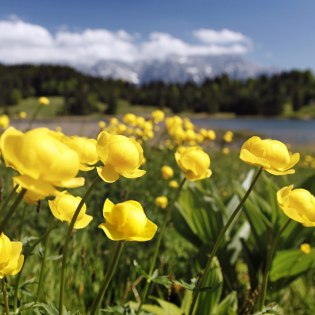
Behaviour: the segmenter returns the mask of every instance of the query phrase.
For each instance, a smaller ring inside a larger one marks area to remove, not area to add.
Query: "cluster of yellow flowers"
[[[158,124],[164,120],[165,115],[163,111],[159,110],[156,110],[151,113],[151,117],[147,119],[141,116],[137,116],[131,113],[128,113],[123,116],[122,121],[120,121],[115,117],[111,118],[107,127],[105,121],[100,121],[99,124],[100,129],[108,132],[112,134],[124,135],[136,139],[140,143],[154,138],[155,131],[159,130]]]
[[[209,130],[202,128],[197,131],[195,126],[189,118],[182,118],[178,116],[172,116],[174,117],[169,117],[165,119],[165,125],[169,136],[172,141],[165,143],[169,146],[172,146],[173,142],[176,145],[189,145],[194,146],[207,140],[212,141],[216,139],[216,135],[215,131],[211,129]]]

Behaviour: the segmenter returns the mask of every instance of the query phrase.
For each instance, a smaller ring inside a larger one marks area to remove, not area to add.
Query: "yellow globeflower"
[[[140,144],[134,140],[122,135],[112,135],[104,131],[99,134],[96,147],[99,158],[104,163],[104,167],[97,168],[99,176],[106,182],[114,182],[118,179],[120,175],[127,178],[136,178],[142,176],[147,172],[138,168],[142,165],[144,159],[143,150]]]
[[[36,195],[49,196],[53,190],[55,192],[54,186],[67,187],[69,188],[82,186],[84,183],[84,178],[75,178],[79,170],[80,164],[79,156],[76,152],[60,141],[61,135],[46,128],[39,128],[31,130],[25,133],[19,131],[10,126],[2,135],[0,141],[0,146],[3,158],[7,166],[12,167],[22,175],[14,178],[15,181],[24,188],[32,192]]]
[[[189,180],[194,181],[210,177],[212,173],[210,169],[210,158],[207,153],[206,153],[199,147],[189,147],[185,148],[179,148],[175,154],[175,158],[177,163],[184,173],[186,178]]]
[[[157,228],[156,224],[155,224],[147,218],[141,205],[139,202],[132,200],[126,201],[115,205],[108,199],[106,199],[103,209],[103,215],[106,221],[98,226],[105,232],[106,236],[112,240],[119,241],[119,240],[134,241],[139,241],[141,242],[151,240],[154,236],[156,232]]]
[[[151,113],[154,123],[158,123],[163,121],[165,117],[165,115],[163,111],[161,110],[156,110]]]
[[[95,139],[84,137],[74,136],[70,137],[64,136],[61,139],[66,145],[75,151],[76,151],[79,157],[80,161],[80,170],[84,171],[88,171],[94,169],[93,165],[97,163],[99,159],[96,150],[96,145],[97,141]]]
[[[223,137],[223,140],[228,143],[231,143],[233,139],[233,132],[229,130],[228,132],[227,130]]]
[[[155,202],[156,206],[163,209],[167,208],[168,204],[168,198],[165,196],[159,196],[155,198]]]
[[[171,180],[169,183],[169,187],[174,188],[178,188],[179,186],[178,182],[175,180]]]
[[[75,212],[78,206],[82,199],[81,197],[76,197],[64,192],[53,199],[55,200],[49,200],[48,203],[53,215],[59,220],[63,222],[64,221],[70,223]],[[75,222],[74,227],[76,229],[80,229],[84,228],[92,221],[93,217],[86,214],[86,206],[84,202],[77,219]]]
[[[48,98],[47,97],[43,97],[43,96],[39,98],[39,104],[43,106],[45,106],[49,105],[50,102]]]
[[[124,124],[131,125],[135,125],[136,123],[136,119],[137,119],[136,115],[135,115],[131,113],[128,113],[124,115],[123,120],[126,123]]]
[[[164,165],[163,167],[162,165],[161,171],[163,179],[167,180],[173,177],[174,176],[174,172],[172,168],[170,166]]]
[[[290,154],[285,144],[281,142],[276,140],[268,139],[263,140],[259,137],[255,136],[245,142],[241,148],[240,157],[241,160],[249,164],[263,167],[263,169],[270,173],[274,175],[280,175],[291,174],[295,173],[295,170],[291,168],[299,161],[300,157],[300,153]]]
[[[277,192],[277,200],[279,206],[288,217],[296,221],[301,223],[306,226],[315,226],[315,197],[308,191],[304,189],[293,189],[293,185],[284,187]]]
[[[8,116],[9,115],[4,114],[2,115],[0,115],[0,128],[5,129],[9,126],[10,122],[10,120]]]
[[[310,254],[311,250],[311,248],[310,244],[306,243],[304,243],[300,245],[300,250],[305,254]]]
[[[20,113],[19,111],[19,118],[21,119],[25,119],[27,117],[27,113],[25,111],[21,111]]]
[[[0,233],[0,279],[4,278],[5,276],[14,275],[18,273],[21,269],[24,261],[24,256],[21,254],[22,250],[22,243],[20,242],[11,241],[4,233]]]
[[[100,121],[99,120],[98,125],[100,129],[104,129],[106,126],[106,125],[105,121]]]
[[[214,130],[208,130],[208,135],[207,135],[209,140],[215,140],[216,138],[216,134]]]

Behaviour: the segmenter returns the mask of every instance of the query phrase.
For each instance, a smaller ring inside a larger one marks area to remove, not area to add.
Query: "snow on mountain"
[[[246,60],[239,56],[231,55],[223,56],[191,56],[187,57],[175,56],[169,56],[168,58],[160,60],[140,61],[133,63],[125,63],[120,61],[108,60],[100,61],[90,68],[78,67],[83,72],[95,76],[107,78],[120,79],[136,84],[147,83],[153,81],[158,81],[182,83],[189,81],[197,83],[201,83],[207,78],[212,78],[224,74],[226,74],[234,79],[245,79],[249,77],[255,77],[262,74],[271,74],[279,71],[279,69],[263,67],[255,63]]]

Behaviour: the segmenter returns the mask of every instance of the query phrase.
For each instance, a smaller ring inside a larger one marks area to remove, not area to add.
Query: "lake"
[[[230,130],[234,131],[238,130],[256,132],[261,136],[275,139],[295,145],[315,145],[315,120],[298,120],[276,119],[234,118],[226,119],[192,118],[193,123],[200,127],[204,127],[210,129],[215,129]],[[55,117],[57,118],[46,120],[36,120],[33,126],[34,127],[46,126],[52,129],[56,129],[56,126],[60,126],[65,133],[70,135],[75,134],[96,137],[99,131],[98,123],[99,119],[87,117]],[[27,125],[27,121],[23,120],[19,120],[15,121],[12,121],[12,124],[24,131]]]
[[[191,119],[195,124],[201,127],[226,130],[227,129],[234,131],[238,130],[256,132],[260,135],[296,145],[306,145],[315,144],[315,120],[300,120],[278,119],[232,118],[234,119],[211,119],[205,118],[203,119]]]

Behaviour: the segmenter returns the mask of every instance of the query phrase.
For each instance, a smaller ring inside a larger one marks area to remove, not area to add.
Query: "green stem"
[[[19,239],[22,239],[23,228],[24,224],[26,211],[27,205],[25,202],[24,206],[21,219],[20,227],[20,231],[19,235],[20,235]]]
[[[6,290],[5,278],[3,278],[2,281],[2,290],[4,302],[6,314],[9,315],[10,315],[9,304],[8,298]]]
[[[15,185],[11,191],[9,195],[5,200],[1,202],[0,214],[1,214],[13,196],[18,187],[18,185]]]
[[[22,267],[20,271],[17,276],[14,288],[14,312],[16,313],[17,308],[18,296],[19,285],[23,269],[24,269],[27,259],[31,256],[33,251],[40,242],[55,228],[55,221],[52,222],[52,223],[41,237],[29,248],[28,253],[24,255],[24,262]]]
[[[4,217],[4,218],[0,224],[0,233],[3,232],[4,228],[5,228],[7,223],[14,213],[17,207],[23,198],[24,194],[26,193],[26,189],[23,188],[19,193],[16,198],[14,202],[11,206],[7,213]]]
[[[27,131],[31,129],[31,127],[37,116],[42,107],[42,105],[39,105],[34,112],[32,116],[29,121],[29,122],[25,131]]]
[[[84,204],[85,201],[89,195],[92,191],[94,187],[101,179],[98,175],[92,183],[81,200],[75,211],[73,216],[66,233],[64,246],[63,249],[62,265],[61,272],[60,290],[59,303],[59,315],[62,315],[63,311],[64,299],[65,283],[66,265],[68,252],[68,248],[71,236],[74,226],[75,223],[79,215],[81,209]]]
[[[256,174],[249,188],[244,196],[230,217],[223,228],[220,232],[211,252],[210,252],[206,267],[205,268],[199,280],[193,293],[193,298],[189,313],[189,315],[192,315],[197,301],[198,296],[203,287],[205,279],[205,275],[208,274],[209,270],[210,270],[212,261],[216,254],[218,249],[222,242],[225,234],[226,232],[232,224],[242,209],[243,206],[248,197],[252,190],[256,182],[262,171],[261,167]]]
[[[44,273],[45,265],[48,249],[48,245],[50,233],[52,230],[51,228],[48,232],[45,237],[44,246],[44,254],[42,258],[42,261],[40,273],[38,284],[37,292],[36,297],[36,302],[39,300],[40,296],[42,293],[42,286]]]
[[[158,238],[155,247],[154,252],[149,271],[146,282],[145,287],[141,296],[140,304],[137,310],[137,314],[139,314],[142,307],[145,301],[151,284],[151,280],[154,270],[159,251],[161,243],[162,240],[167,226],[171,218],[172,213],[174,208],[174,203],[175,203],[186,180],[186,178],[184,178],[180,184],[177,190],[176,194],[172,200],[169,207],[164,221],[159,232]]]
[[[261,293],[260,303],[259,308],[261,312],[263,308],[265,303],[266,296],[268,283],[270,270],[271,269],[272,259],[276,248],[282,234],[288,226],[291,221],[291,219],[289,219],[284,225],[279,232],[275,237],[272,242],[270,248],[270,250],[268,251],[266,264],[263,276],[261,292]]]
[[[92,307],[90,315],[95,315],[102,301],[107,289],[110,282],[114,274],[118,264],[119,259],[121,255],[124,243],[124,241],[118,241],[116,245],[115,251],[108,271],[97,295],[92,305]]]

